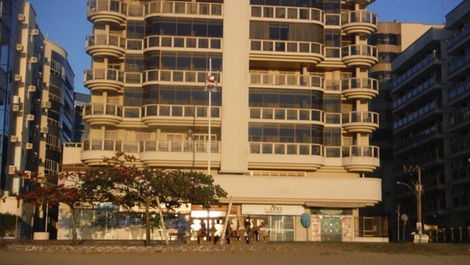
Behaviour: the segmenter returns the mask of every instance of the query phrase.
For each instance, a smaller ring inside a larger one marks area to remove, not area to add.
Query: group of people
[[[244,220],[243,227],[236,226],[238,227],[235,231],[232,227],[232,223],[230,221],[227,225],[225,233],[225,239],[227,244],[231,244],[233,238],[239,241],[244,241],[248,244],[253,241],[264,241],[266,236],[265,233],[265,224],[262,220],[259,225],[253,225],[252,221],[249,217]],[[212,224],[210,229],[208,230],[205,222],[201,222],[201,226],[197,233],[197,241],[199,245],[204,238],[216,244],[221,238],[221,232],[217,230],[214,223]]]

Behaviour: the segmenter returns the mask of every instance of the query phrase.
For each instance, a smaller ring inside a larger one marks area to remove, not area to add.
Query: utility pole
[[[211,175],[211,149],[212,145],[211,140],[211,126],[212,104],[212,92],[216,92],[216,82],[215,77],[212,73],[212,59],[209,59],[209,69],[207,77],[206,85],[205,89],[208,93],[208,124],[208,165],[207,167],[208,175]]]
[[[400,239],[400,204],[398,204],[396,209],[397,217],[397,240],[399,243]]]
[[[422,243],[420,242],[427,243],[428,241],[428,236],[423,234],[422,210],[422,197],[423,193],[422,176],[422,168],[417,165],[413,165],[409,166],[404,166],[404,171],[410,173],[417,173],[417,180],[413,190],[412,187],[405,183],[400,182],[396,182],[397,184],[406,186],[415,193],[416,199],[416,204],[417,214],[416,212],[417,220],[416,225],[417,235],[417,239],[415,235],[415,242]]]

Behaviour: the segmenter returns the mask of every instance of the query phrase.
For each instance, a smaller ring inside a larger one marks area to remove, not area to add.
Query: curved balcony
[[[81,158],[82,162],[88,165],[98,165],[103,164],[103,159],[115,156],[116,152],[123,152],[134,155],[138,160],[139,156],[139,143],[135,141],[127,142],[119,140],[111,139],[88,139],[83,141],[82,147]]]
[[[121,1],[117,0],[89,0],[87,6],[87,16],[89,21],[93,23],[110,23],[119,25],[124,24],[126,20],[126,16]]]
[[[377,47],[370,45],[350,45],[342,48],[342,61],[349,67],[365,67],[370,68],[378,62],[378,54]]]
[[[112,92],[122,91],[124,86],[122,73],[120,71],[113,69],[90,69],[85,71],[84,78],[84,85],[92,91],[103,90],[114,91]]]
[[[282,122],[289,123],[297,122],[302,123],[316,123],[322,126],[324,119],[323,111],[320,110],[304,109],[278,108],[260,107],[250,107],[250,119],[252,120],[269,122],[284,123]]]
[[[348,79],[342,80],[341,85],[342,92],[344,96],[348,99],[363,99],[370,100],[377,96],[379,92],[378,81],[377,79],[367,78],[350,78]]]
[[[92,125],[98,124],[103,125],[115,125],[119,123],[122,119],[122,112],[120,106],[110,104],[92,103],[93,104],[88,104],[84,106],[83,111],[83,120],[89,124]]]
[[[307,89],[318,90],[323,91],[323,77],[314,75],[290,74],[286,74],[255,72],[250,72],[250,87],[260,87],[273,88],[271,87],[290,89],[288,88],[303,89]]]
[[[205,86],[207,79],[207,71],[201,71],[179,70],[148,70],[143,73],[143,85],[150,85],[167,84],[171,85],[180,84],[200,86]],[[217,85],[221,85],[221,80],[222,74],[219,72],[212,72],[215,78]]]
[[[266,5],[250,5],[251,9],[251,20],[274,21],[278,22],[282,20],[283,22],[302,23],[315,23],[323,25],[324,23],[324,14],[323,10],[315,8],[295,7],[274,6]]]
[[[343,128],[352,133],[360,132],[367,133],[371,133],[379,127],[379,114],[375,112],[367,112],[353,111],[355,112],[343,113],[342,119]]]
[[[342,164],[348,171],[353,172],[371,172],[380,166],[379,151],[379,147],[375,146],[343,146],[342,151]]]
[[[205,86],[207,79],[207,71],[175,70],[146,70],[143,75],[143,85],[150,85],[167,84],[171,85],[180,84],[201,86]],[[211,72],[215,77],[216,82],[217,86],[221,84],[221,76],[222,76],[220,72]]]
[[[342,14],[342,30],[347,34],[367,34],[367,35],[375,33],[377,30],[377,15],[371,11],[365,10],[361,10],[357,11],[353,11]]]
[[[146,4],[145,7],[146,7],[145,18],[154,16],[183,17],[210,18],[223,18],[223,4],[217,3],[191,2],[169,1],[153,1]]]
[[[287,143],[275,142],[277,143],[269,142],[249,142],[249,168],[266,169],[293,169],[297,170],[301,169],[308,170],[315,170],[324,165],[323,148],[321,144],[307,143]]]
[[[165,140],[152,140],[141,142],[141,146],[140,161],[149,166],[162,166],[169,167],[167,166],[180,167],[202,167],[207,166],[208,156],[208,148],[209,144],[208,141],[186,140],[169,141]],[[220,164],[220,153],[219,149],[220,143],[219,141],[211,141],[211,158],[214,167],[218,167]]]
[[[145,38],[145,52],[154,50],[177,51],[185,50],[190,51],[192,50],[197,51],[205,50],[203,51],[221,52],[222,46],[222,38],[197,37],[195,36],[173,36],[158,35],[154,36],[149,36]]]
[[[93,36],[88,36],[86,43],[86,51],[89,55],[93,56],[112,57],[119,58],[125,55],[125,42],[124,38],[116,35],[104,34],[96,34]]]
[[[144,107],[142,120],[146,125],[151,126],[167,125],[176,126],[207,126],[208,122],[208,106],[186,105],[172,105],[156,104],[154,105],[145,105]],[[212,126],[221,126],[221,107],[213,105],[211,113],[211,119]]]
[[[262,61],[292,62],[309,63],[317,64],[323,60],[324,60],[324,51],[323,44],[315,42],[288,41],[278,40],[269,40],[251,39],[250,42],[251,46],[250,59]]]

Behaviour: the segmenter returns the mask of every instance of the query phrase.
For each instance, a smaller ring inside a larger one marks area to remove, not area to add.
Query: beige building
[[[229,194],[234,204],[231,214],[233,226],[244,227],[244,218],[250,217],[253,226],[265,223],[268,240],[301,241],[362,241],[367,236],[383,237],[386,227],[378,231],[382,224],[367,225],[357,212],[359,208],[376,204],[381,200],[381,179],[366,177],[379,166],[379,147],[369,145],[369,136],[378,126],[379,114],[369,111],[369,103],[378,93],[378,81],[368,77],[368,70],[378,61],[377,48],[368,44],[368,36],[377,30],[377,16],[366,9],[371,0],[292,1],[233,0],[172,1],[91,0],[88,4],[88,18],[93,24],[93,31],[87,39],[86,50],[92,59],[91,69],[85,72],[85,84],[91,91],[91,103],[85,107],[83,119],[90,125],[83,143],[64,147],[64,166],[82,164],[89,166],[100,164],[104,157],[122,151],[136,156],[142,165],[178,169],[206,171],[211,160],[210,172]],[[210,227],[220,225],[219,218],[225,215],[224,207],[206,212],[193,205],[187,218],[196,230],[202,221]],[[210,110],[206,83],[210,62],[218,91],[212,93]],[[131,234],[109,233],[88,234],[89,238],[135,238]],[[307,231],[301,226],[300,216],[306,212],[313,220]],[[118,217],[118,226],[126,226],[130,217]],[[91,226],[96,225],[96,217],[89,217],[86,222]]]

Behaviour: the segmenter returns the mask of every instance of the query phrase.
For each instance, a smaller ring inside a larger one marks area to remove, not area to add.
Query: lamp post
[[[211,175],[211,144],[212,146],[211,139],[211,127],[212,105],[212,92],[216,92],[216,82],[215,77],[212,73],[212,59],[209,59],[209,69],[207,77],[206,86],[204,90],[209,93],[208,94],[208,165],[207,167],[208,175]]]
[[[412,166],[404,166],[404,172],[415,173],[417,174],[417,181],[415,185],[414,184],[414,189],[409,185],[405,183],[397,181],[396,184],[405,186],[409,189],[415,193],[416,198],[417,220],[416,226],[417,230],[417,238],[415,237],[414,241],[418,243],[428,243],[428,236],[423,234],[422,211],[422,201],[423,187],[421,177],[422,168],[416,164]]]

